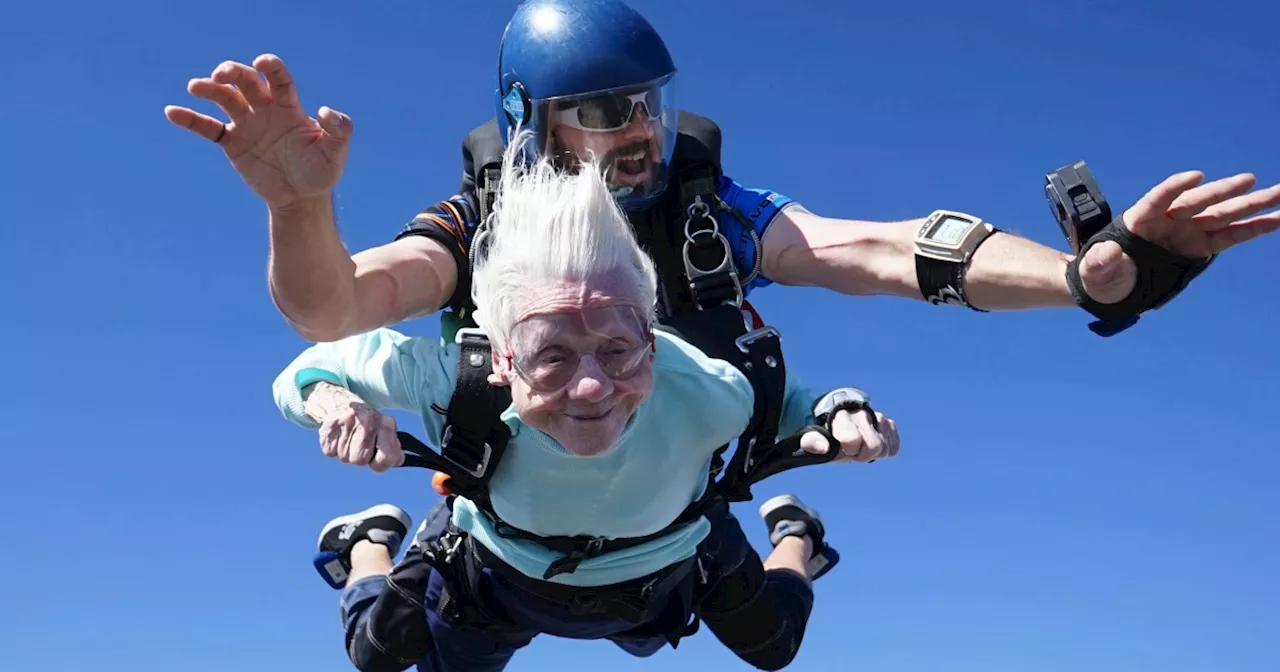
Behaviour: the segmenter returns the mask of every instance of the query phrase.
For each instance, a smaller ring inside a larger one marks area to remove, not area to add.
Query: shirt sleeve
[[[345,387],[374,408],[410,411],[422,415],[430,439],[438,443],[444,416],[431,411],[432,405],[445,409],[454,390],[458,349],[456,345],[442,346],[434,339],[408,337],[386,327],[338,341],[313,345],[298,356],[278,375],[273,384],[273,393],[277,406],[288,420],[303,427],[314,428],[320,426],[304,412],[304,388],[321,381]]]
[[[798,431],[804,426],[815,423],[814,406],[825,393],[803,386],[791,367],[787,368],[786,387],[783,412],[779,424],[779,438],[784,438]]]
[[[779,213],[795,201],[786,196],[771,190],[748,188],[726,176],[721,178],[719,196],[727,208],[717,217],[720,227],[731,247],[744,284],[744,295],[754,289],[769,286],[774,282],[765,277],[757,266],[760,262],[760,242]]]
[[[457,281],[454,292],[445,306],[456,310],[462,309],[470,297],[471,281],[469,258],[471,244],[479,223],[478,211],[474,205],[474,194],[458,194],[446,200],[438,202],[423,210],[408,223],[397,236],[396,240],[410,236],[422,236],[436,241],[451,252],[457,268]]]

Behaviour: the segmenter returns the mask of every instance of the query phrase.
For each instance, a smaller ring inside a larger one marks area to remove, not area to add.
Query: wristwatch
[[[917,278],[923,297],[931,304],[951,304],[971,307],[964,293],[964,272],[974,252],[997,228],[977,217],[956,211],[938,210],[930,215],[918,230],[914,240]]]

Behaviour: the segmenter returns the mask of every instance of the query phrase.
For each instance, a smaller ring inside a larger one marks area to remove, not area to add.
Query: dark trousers
[[[607,615],[572,613],[568,607],[523,590],[487,566],[478,575],[476,597],[489,617],[481,624],[451,623],[437,613],[445,589],[444,578],[411,546],[389,576],[368,577],[347,586],[340,601],[349,657],[361,672],[397,672],[416,666],[422,672],[502,672],[514,654],[539,634],[578,639],[609,639],[631,655],[649,657],[670,641],[666,634],[690,621],[690,607],[724,645],[740,658],[760,670],[783,669],[797,654],[813,604],[813,591],[805,579],[785,570],[767,571],[726,504],[708,514],[713,529],[700,546],[698,567],[687,578],[692,584],[693,603],[687,607],[676,591],[652,599],[671,602],[652,610],[653,618],[638,624]],[[450,513],[443,499],[432,512],[414,544],[438,538],[446,531]]]

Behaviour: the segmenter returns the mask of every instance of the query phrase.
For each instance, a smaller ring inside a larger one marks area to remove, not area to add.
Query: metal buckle
[[[742,353],[749,354],[750,346],[766,337],[772,337],[780,342],[780,332],[775,328],[771,326],[766,326],[761,328],[753,330],[735,339],[735,344]]]
[[[724,236],[718,232],[702,230],[694,233],[682,246],[682,255],[686,270],[690,278],[702,277],[726,271],[733,265],[732,249]],[[712,236],[721,243],[724,253],[722,262],[713,269],[707,270],[700,268],[693,264],[690,257],[690,248],[698,234]]]
[[[487,335],[482,329],[471,327],[467,327],[463,328],[460,328],[456,331],[454,340],[455,344],[461,345],[464,337],[468,335],[473,336],[488,343],[488,339]]]
[[[482,444],[483,450],[483,456],[479,465],[475,470],[469,469],[448,456],[447,448],[453,438],[453,434],[452,425],[447,425],[443,431],[441,442],[441,449],[440,453],[442,458],[456,466],[462,471],[478,479],[482,478],[486,472],[492,456],[492,449],[490,445],[487,441]]]
[[[722,261],[716,268],[708,270],[697,267],[690,258],[690,250],[693,240],[687,240],[682,247],[682,257],[687,277],[689,281],[687,285],[698,309],[703,310],[702,304],[698,299],[698,291],[694,282],[697,279],[724,273],[731,279],[734,289],[734,297],[725,301],[736,307],[740,308],[745,298],[743,289],[733,265],[732,249],[724,236],[718,232],[700,231],[694,234],[712,235],[719,241],[723,249],[723,256]]]
[[[693,281],[700,278],[723,273],[727,273],[732,281],[735,292],[734,299],[725,301],[737,307],[741,306],[745,297],[741,283],[734,268],[733,249],[720,231],[718,221],[711,213],[711,207],[698,196],[686,209],[686,219],[684,223],[683,232],[686,238],[681,251],[689,288],[698,310],[704,310],[698,298],[698,293]],[[723,251],[722,262],[714,269],[703,269],[696,266],[691,260],[690,249],[699,236],[711,236],[713,240],[719,242]],[[694,231],[690,228],[695,218],[709,220],[711,228]]]

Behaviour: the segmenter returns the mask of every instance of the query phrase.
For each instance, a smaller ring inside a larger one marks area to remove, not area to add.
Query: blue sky
[[[388,500],[421,517],[433,501],[426,473],[406,470],[380,476],[321,458],[314,435],[283,421],[270,399],[270,381],[304,345],[274,310],[265,287],[266,211],[215,148],[165,121],[164,105],[193,103],[184,86],[224,61],[274,51],[287,61],[310,112],[327,103],[355,119],[355,140],[337,198],[342,236],[353,251],[388,241],[421,207],[454,193],[463,134],[491,114],[495,47],[514,2],[344,3],[320,1],[265,6],[165,2],[17,4],[0,20],[0,254],[6,389],[0,503],[10,522],[0,559],[6,586],[0,638],[7,670],[346,670],[336,598],[308,566],[318,528],[332,516]],[[822,511],[845,563],[823,581],[797,670],[953,671],[1274,670],[1280,658],[1280,542],[1277,318],[1274,285],[1280,234],[1233,250],[1172,304],[1113,340],[1094,337],[1078,309],[995,314],[776,286],[752,296],[761,312],[784,331],[788,360],[812,386],[862,385],[901,426],[904,446],[896,461],[789,472],[757,488],[757,499],[793,491]],[[745,185],[777,189],[824,215],[885,220],[917,217],[939,207],[971,211],[1008,230],[1063,249],[1040,189],[1045,171],[1084,158],[1118,209],[1173,172],[1201,168],[1212,178],[1253,170],[1262,186],[1280,182],[1277,5],[1263,2],[906,2],[644,2],[636,4],[664,33],[681,69],[680,103],[722,123],[727,171]],[[607,643],[539,639],[508,669],[746,670],[705,630],[677,650],[635,660]],[[752,504],[737,509],[758,548],[768,545]],[[435,318],[402,325],[406,333],[436,334]]]

